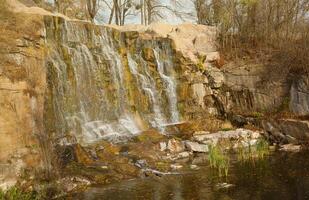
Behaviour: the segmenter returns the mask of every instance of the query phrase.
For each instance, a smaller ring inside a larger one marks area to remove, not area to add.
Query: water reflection
[[[185,172],[181,175],[173,175],[155,179],[151,178],[126,181],[120,183],[102,187],[91,188],[83,193],[74,195],[71,199],[76,199],[97,200],[102,199],[106,200],[110,199],[117,200],[130,200],[139,199],[143,200],[147,199],[152,200],[193,200],[198,199],[205,200],[228,200],[232,199],[243,200],[298,200],[309,199],[309,152],[294,153],[296,154],[278,152],[262,161],[256,162],[234,162],[231,167],[228,179],[218,177],[215,172],[205,165],[198,171]],[[216,184],[226,182],[236,185],[228,189],[217,189]]]

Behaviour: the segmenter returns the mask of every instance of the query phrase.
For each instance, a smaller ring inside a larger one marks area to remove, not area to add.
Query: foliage
[[[250,57],[264,59],[265,62],[269,61],[264,54],[270,54],[271,59],[277,62],[276,67],[283,67],[287,69],[297,70],[309,70],[309,58],[306,54],[309,49],[309,37],[308,14],[309,0],[291,0],[287,1],[269,0],[194,0],[198,19],[198,23],[202,24],[218,26],[221,50],[228,56],[233,59],[238,58]]]
[[[34,192],[25,192],[19,188],[15,186],[13,186],[5,192],[4,192],[0,190],[0,200],[37,200],[38,198],[36,193]]]
[[[218,170],[218,173],[220,177],[224,175],[226,177],[228,176],[229,166],[230,164],[229,159],[218,146],[212,146],[210,147],[209,156],[210,166],[215,169]]]

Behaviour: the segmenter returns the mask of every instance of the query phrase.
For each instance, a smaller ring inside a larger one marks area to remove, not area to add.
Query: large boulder
[[[198,144],[200,143],[190,141],[186,141],[185,144],[186,148],[191,151],[194,152],[202,153],[206,153],[210,151],[209,150],[208,145],[202,144]]]
[[[263,120],[262,125],[268,135],[268,137],[276,142],[283,143],[295,143],[308,142],[309,140],[309,121],[304,120],[288,119],[281,119],[277,120],[267,120],[269,121]]]

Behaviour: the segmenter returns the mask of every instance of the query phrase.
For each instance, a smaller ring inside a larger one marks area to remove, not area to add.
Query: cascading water
[[[179,122],[179,114],[177,108],[176,80],[173,71],[173,64],[170,53],[171,47],[161,47],[155,42],[138,44],[136,51],[130,51],[121,41],[113,39],[112,29],[102,27],[98,30],[89,29],[74,22],[63,22],[60,30],[56,35],[52,29],[49,33],[55,36],[47,38],[52,39],[59,34],[57,40],[61,40],[53,48],[47,67],[49,71],[48,75],[50,92],[49,100],[54,118],[58,121],[53,130],[63,135],[70,134],[75,136],[81,143],[91,143],[103,139],[117,141],[133,136],[148,128],[156,128],[163,133],[165,124]],[[144,45],[153,50],[154,58],[151,62],[143,58],[142,51]]]
[[[152,105],[152,110],[154,113],[154,120],[150,119],[150,122],[152,126],[160,129],[160,131],[164,132],[164,130],[162,127],[163,124],[167,122],[161,111],[160,105],[159,105],[157,97],[158,97],[158,93],[155,87],[155,84],[153,79],[150,75],[147,64],[141,58],[142,65],[144,72],[147,75],[144,75],[138,72],[138,69],[137,64],[132,58],[130,54],[127,55],[128,59],[128,63],[131,73],[134,75],[141,87],[140,90],[142,89],[147,95]]]
[[[170,124],[171,123],[175,123],[179,122],[179,115],[177,107],[177,99],[176,86],[176,82],[172,77],[165,74],[166,68],[166,66],[172,69],[173,69],[172,61],[171,63],[170,60],[164,60],[160,59],[160,56],[158,52],[160,52],[160,49],[153,49],[157,65],[158,71],[165,84],[165,88],[167,95],[168,93],[169,107],[171,118]],[[171,57],[172,56],[168,55],[169,56]]]

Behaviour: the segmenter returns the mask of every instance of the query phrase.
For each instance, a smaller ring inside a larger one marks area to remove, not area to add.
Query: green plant
[[[265,155],[269,154],[269,145],[267,141],[263,139],[259,139],[254,147],[249,144],[248,148],[242,147],[238,148],[237,153],[237,157],[239,161],[247,161],[251,160],[253,163],[257,157],[257,159],[262,159],[266,156]]]
[[[222,128],[221,131],[229,131],[233,130],[233,128]]]
[[[225,156],[223,152],[219,147],[215,146],[211,146],[210,148],[209,155],[210,166],[218,171],[220,178],[223,174],[226,178],[228,176],[230,161],[229,163],[229,159],[226,155]]]
[[[256,147],[256,151],[259,159],[260,158],[263,159],[265,155],[269,154],[269,145],[267,141],[263,139],[260,139],[257,143]]]
[[[252,117],[256,118],[260,118],[264,117],[264,114],[260,112],[253,112],[252,115]]]
[[[0,200],[4,200],[5,193],[0,189]]]
[[[0,200],[36,200],[38,199],[36,193],[34,192],[25,192],[23,191],[19,188],[15,186],[14,186],[10,188],[9,188],[6,192],[0,191]]]

